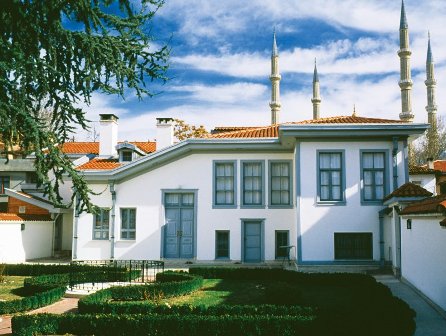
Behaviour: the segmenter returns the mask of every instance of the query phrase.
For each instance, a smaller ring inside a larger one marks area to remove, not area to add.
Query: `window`
[[[136,209],[132,208],[121,208],[121,239],[124,240],[134,240],[136,236]]]
[[[372,259],[373,254],[372,245],[372,233],[334,233],[335,255],[335,259],[352,259],[356,260],[365,259]]]
[[[385,152],[362,152],[362,177],[363,183],[362,196],[364,201],[382,201],[385,195]]]
[[[121,156],[122,154],[122,158],[121,161],[124,162],[131,162],[133,158],[133,154],[132,151],[122,151]]]
[[[236,197],[235,192],[235,182],[236,170],[234,161],[228,161],[224,162],[214,162],[214,206],[230,207],[236,205],[235,201]]]
[[[263,185],[263,162],[254,162],[246,161],[242,163],[242,200],[241,204],[245,206],[264,206]]]
[[[5,194],[5,188],[10,188],[10,177],[8,176],[0,176],[0,194]]]
[[[229,231],[216,231],[216,259],[222,259],[226,258],[229,259]]]
[[[276,162],[272,161],[269,168],[270,180],[270,206],[288,206],[292,205],[291,196],[291,163],[288,161],[282,161]]]
[[[27,172],[26,175],[26,183],[32,184],[36,184],[38,179],[37,178],[37,174],[34,172]]]
[[[319,173],[318,177],[319,181],[319,189],[318,191],[319,201],[343,201],[343,166],[342,162],[343,158],[342,152],[319,152],[319,158],[318,163]]]
[[[289,246],[289,231],[287,230],[276,230],[275,233],[275,240],[276,246],[275,244],[276,249],[275,256],[277,258],[288,258],[288,254],[289,252],[288,248],[285,248],[285,246]]]
[[[105,240],[109,239],[109,223],[110,211],[107,209],[101,209],[103,208],[99,209],[98,213],[94,215],[94,216],[93,239],[98,240]]]

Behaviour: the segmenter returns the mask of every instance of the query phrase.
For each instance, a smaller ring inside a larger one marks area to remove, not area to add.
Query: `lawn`
[[[4,301],[16,299],[20,298],[24,296],[23,291],[23,280],[27,277],[21,276],[4,276],[2,282],[0,282],[0,301]]]
[[[172,305],[189,304],[195,306],[203,305],[210,306],[224,304],[232,305],[281,304],[297,304],[307,306],[315,306],[329,308],[350,305],[356,294],[353,289],[344,287],[313,285],[308,284],[290,285],[283,282],[263,280],[243,280],[221,279],[205,279],[203,287],[200,290],[188,295],[163,300],[163,302]]]

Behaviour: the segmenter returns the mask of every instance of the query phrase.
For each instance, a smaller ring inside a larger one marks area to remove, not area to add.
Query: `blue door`
[[[166,223],[164,229],[164,258],[193,258],[194,254],[194,201],[194,194],[169,193],[165,195],[165,217]]]
[[[262,239],[261,222],[257,221],[253,222],[244,222],[244,262],[260,262],[262,259]]]

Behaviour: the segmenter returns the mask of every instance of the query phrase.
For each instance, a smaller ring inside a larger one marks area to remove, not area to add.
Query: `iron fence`
[[[82,289],[86,290],[93,289],[99,289],[119,284],[130,284],[154,282],[156,278],[156,274],[164,271],[164,262],[151,260],[79,260],[70,262],[73,267],[70,267],[69,281],[71,290],[76,289]],[[78,266],[92,266],[92,269],[87,271],[85,267],[76,267]]]

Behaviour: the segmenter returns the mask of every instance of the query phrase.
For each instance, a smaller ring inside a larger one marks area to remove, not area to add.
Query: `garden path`
[[[68,312],[76,312],[77,310],[78,298],[61,298],[63,299],[51,305],[34,310],[28,312],[28,314],[47,313],[61,314]],[[0,317],[0,335],[12,335],[11,326],[11,315],[4,315]]]

